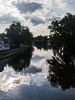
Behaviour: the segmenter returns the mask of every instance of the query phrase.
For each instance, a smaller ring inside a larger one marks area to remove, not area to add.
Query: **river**
[[[22,53],[5,59],[0,61],[0,100],[75,100],[75,69],[74,67],[70,67],[72,64],[72,62],[68,63],[68,62],[66,63],[62,60],[60,58],[58,63],[54,58],[51,57],[55,54],[53,54],[53,50],[46,49],[34,47],[32,49],[32,47],[23,52]],[[66,70],[65,67],[65,66],[69,66],[69,68],[66,67]],[[50,58],[51,60],[53,62],[50,62]],[[53,65],[54,67],[51,66]]]

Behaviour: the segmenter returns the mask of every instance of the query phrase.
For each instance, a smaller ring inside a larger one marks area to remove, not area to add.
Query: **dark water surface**
[[[46,49],[48,50],[40,49],[35,47],[33,48],[31,47],[23,53],[19,54],[14,56],[0,61],[0,100],[75,100],[75,69],[73,63],[68,58],[64,60],[58,58],[52,58],[53,54],[52,50]],[[46,61],[48,60],[46,59],[52,59],[50,60]]]

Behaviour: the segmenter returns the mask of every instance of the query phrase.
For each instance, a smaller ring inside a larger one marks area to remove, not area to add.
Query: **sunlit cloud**
[[[55,3],[59,5],[57,6],[62,9],[63,8],[67,6],[67,0],[55,0]]]
[[[0,33],[3,31],[4,32],[5,27],[6,29],[6,25],[4,24],[9,24],[7,25],[11,24],[12,19],[13,20],[17,20],[19,21],[26,26],[28,26],[29,27],[31,32],[32,32],[34,36],[41,35],[41,34],[44,35],[49,35],[49,31],[47,29],[48,25],[52,22],[51,21],[55,19],[59,20],[63,17],[60,17],[66,13],[67,12],[71,12],[69,13],[75,14],[75,1],[73,0],[0,0],[0,25],[1,27],[0,26],[0,30],[1,28]],[[2,24],[4,25],[1,26],[1,24]],[[8,20],[9,18],[9,22]]]
[[[30,22],[34,24],[32,25],[37,25],[42,23],[43,25],[45,22],[43,20],[38,17],[34,16],[30,18]]]

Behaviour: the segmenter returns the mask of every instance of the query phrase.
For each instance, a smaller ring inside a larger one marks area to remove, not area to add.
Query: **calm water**
[[[75,100],[75,69],[73,63],[69,58],[65,59],[62,57],[59,58],[58,56],[54,58],[54,56],[52,59],[53,54],[52,50],[39,48],[33,47],[35,48],[30,48],[23,53],[14,56],[0,61],[0,100]],[[47,60],[48,58],[48,62]],[[49,60],[50,59],[52,60]]]

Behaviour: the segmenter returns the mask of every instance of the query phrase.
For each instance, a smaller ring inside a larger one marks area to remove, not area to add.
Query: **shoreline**
[[[24,46],[26,47],[16,48],[18,49],[13,49],[13,52],[12,50],[11,52],[12,49],[8,50],[10,51],[6,51],[4,53],[4,51],[0,53],[0,60],[1,60],[14,55],[22,52],[31,46]],[[2,54],[1,55],[1,53],[2,53]]]

